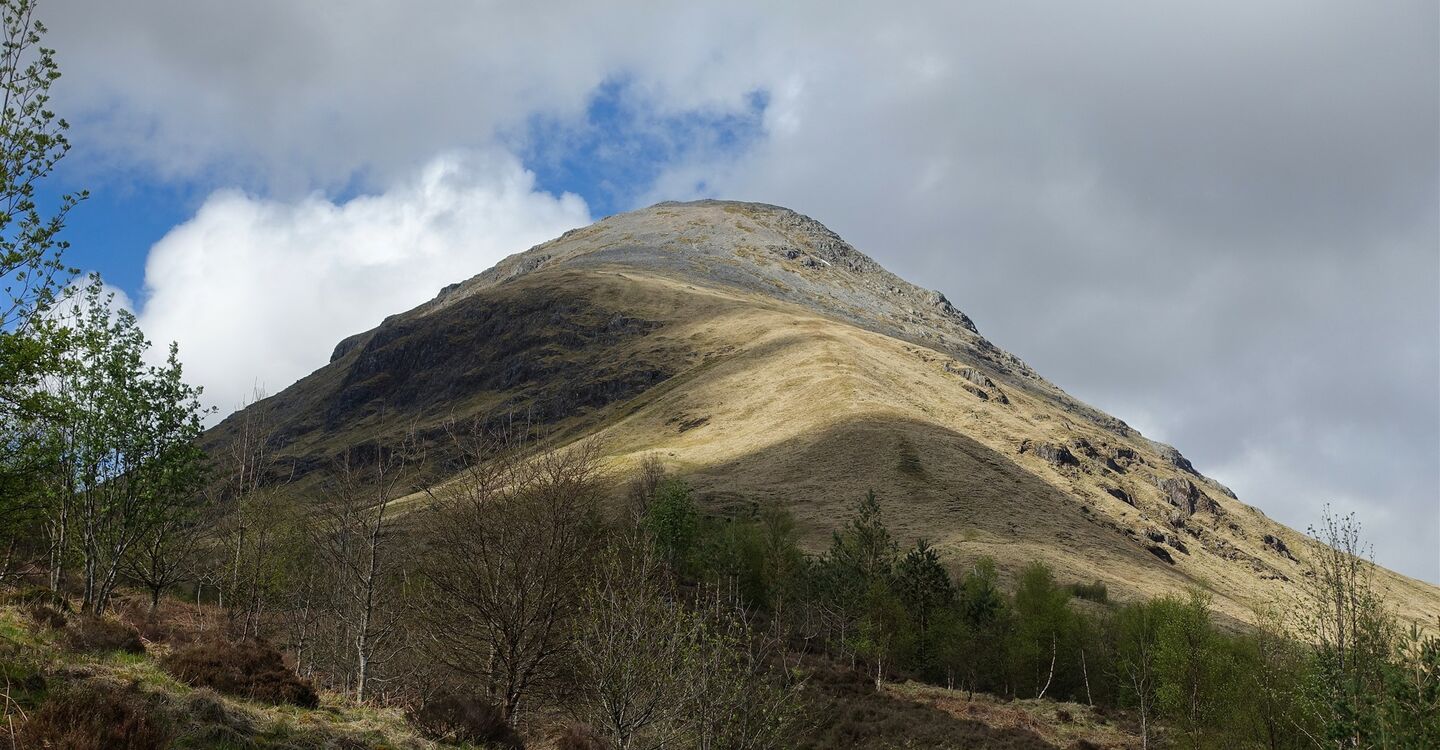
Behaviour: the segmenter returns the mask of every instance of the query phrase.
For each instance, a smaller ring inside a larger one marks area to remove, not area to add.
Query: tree
[[[940,670],[938,661],[939,635],[950,637],[957,634],[948,624],[937,629],[937,622],[946,619],[953,610],[954,588],[948,573],[940,562],[938,552],[922,538],[900,561],[895,568],[894,583],[897,594],[907,614],[914,637],[914,650],[910,657],[911,665],[925,674],[933,674]]]
[[[699,517],[687,484],[677,479],[665,479],[657,485],[644,516],[644,525],[671,571],[677,573],[682,572],[689,563],[695,547],[699,522]]]
[[[1112,663],[1124,697],[1139,713],[1142,748],[1148,748],[1152,730],[1157,689],[1157,654],[1161,613],[1154,603],[1132,603],[1124,606],[1112,616],[1108,629],[1113,640],[1111,646],[1113,652]]]
[[[1310,568],[1303,601],[1299,607],[1302,631],[1314,644],[1315,671],[1311,694],[1314,709],[1322,715],[1324,740],[1338,747],[1362,747],[1377,743],[1385,736],[1386,675],[1398,630],[1371,578],[1372,563],[1365,559],[1365,549],[1360,540],[1360,527],[1352,515],[1337,518],[1326,507],[1320,529],[1311,527]]]
[[[533,692],[559,687],[568,670],[573,643],[569,635],[600,539],[599,507],[606,489],[596,464],[596,446],[588,443],[561,450],[524,450],[520,440],[487,437],[478,424],[463,432],[451,430],[461,470],[453,480],[426,490],[431,502],[423,533],[429,563],[421,568],[429,606],[419,614],[429,656],[459,676],[478,681],[508,720],[513,720],[524,698]]]
[[[960,630],[963,639],[950,656],[951,669],[962,672],[965,685],[971,693],[979,689],[996,689],[1007,661],[1006,646],[1010,639],[1008,633],[1011,621],[1010,612],[1006,597],[999,587],[997,568],[992,558],[981,557],[961,580],[957,594],[958,615],[963,625]]]
[[[344,639],[349,641],[351,658],[346,660],[357,703],[366,701],[368,686],[376,668],[384,665],[394,653],[394,640],[399,631],[403,598],[402,577],[391,522],[393,502],[408,491],[411,440],[395,448],[375,445],[351,447],[337,459],[321,509],[306,527],[327,577],[324,582],[329,594],[329,610],[342,627]]]
[[[60,76],[53,50],[40,45],[46,27],[35,17],[36,0],[7,0],[0,5],[0,32],[4,35],[0,53],[0,153],[0,278],[5,284],[5,300],[0,305],[0,330],[20,335],[55,301],[57,293],[76,272],[63,262],[62,254],[69,244],[58,239],[69,211],[89,194],[66,194],[50,216],[43,215],[34,195],[37,184],[49,175],[70,147],[65,134],[69,124],[48,109],[50,87]]]
[[[872,651],[881,644],[878,623],[893,608],[887,598],[894,566],[898,557],[898,547],[884,523],[880,501],[873,491],[869,491],[857,506],[855,514],[843,528],[833,533],[831,547],[816,565],[816,585],[823,615],[828,622],[832,637],[842,650],[849,649],[862,642],[867,643]],[[868,615],[870,621],[866,627],[868,635],[856,632]]]
[[[1053,682],[1063,639],[1068,637],[1072,614],[1068,608],[1069,592],[1056,584],[1049,567],[1039,562],[1033,562],[1023,570],[1014,598],[1014,608],[1017,626],[1014,636],[1015,646],[1013,653],[1017,670],[1017,684],[1022,680],[1031,680],[1037,698],[1043,698]]]
[[[1304,684],[1307,655],[1304,645],[1295,639],[1285,628],[1285,616],[1272,603],[1256,604],[1251,618],[1252,627],[1242,638],[1242,647],[1248,652],[1244,661],[1249,667],[1240,673],[1237,688],[1250,697],[1242,704],[1247,704],[1255,726],[1252,734],[1272,750],[1299,746],[1300,738],[1317,735],[1313,727],[1302,725],[1304,718],[1299,709],[1299,688]]]
[[[52,50],[40,45],[46,28],[35,16],[35,0],[3,0],[0,4],[0,134],[0,284],[5,294],[0,299],[0,578],[4,577],[24,538],[42,522],[44,510],[41,500],[43,476],[54,464],[53,444],[45,440],[39,422],[50,414],[51,398],[43,384],[58,364],[60,330],[49,323],[48,313],[77,272],[62,260],[68,244],[58,239],[70,210],[87,196],[84,192],[63,196],[47,216],[35,199],[35,190],[70,148],[65,136],[68,124],[48,109],[49,88],[60,75]]]
[[[278,584],[294,551],[281,542],[283,537],[294,541],[301,527],[292,503],[283,497],[282,489],[289,479],[281,470],[273,449],[277,426],[276,414],[264,391],[257,387],[229,421],[228,441],[216,457],[215,481],[210,488],[210,517],[205,521],[213,536],[212,553],[206,577],[216,588],[219,604],[242,636],[258,637],[264,613],[269,610],[273,599],[285,593]]]
[[[653,542],[641,536],[610,545],[601,556],[598,573],[585,590],[575,644],[582,680],[580,703],[582,716],[617,750],[664,747],[681,737],[694,689],[693,668],[701,637],[701,620],[675,601],[672,582]]]
[[[693,659],[689,659],[689,701],[683,713],[692,745],[699,750],[776,750],[793,746],[791,734],[799,722],[798,680],[782,670],[772,668],[771,663],[782,655],[783,642],[756,632],[751,626],[742,610],[717,600],[710,606],[701,606],[701,625]]]
[[[196,570],[203,532],[199,525],[198,515],[192,505],[178,505],[170,512],[162,515],[159,521],[143,534],[124,559],[123,573],[150,593],[150,616],[154,615],[165,592],[178,584],[191,579]]]
[[[200,389],[184,383],[176,345],[172,345],[164,365],[145,366],[143,358],[150,346],[130,312],[114,308],[98,277],[93,277],[66,321],[66,345],[52,387],[56,412],[48,427],[58,451],[55,525],[63,543],[76,546],[82,567],[84,611],[103,615],[130,549],[189,504],[202,478],[203,454],[197,444],[205,412],[199,404]]]
[[[1219,635],[1209,617],[1210,596],[1193,589],[1185,599],[1166,598],[1152,605],[1160,613],[1155,654],[1157,685],[1156,697],[1159,710],[1182,731],[1194,748],[1201,748],[1207,736],[1218,733],[1222,724],[1221,710],[1226,702],[1223,693],[1231,681],[1228,659]]]

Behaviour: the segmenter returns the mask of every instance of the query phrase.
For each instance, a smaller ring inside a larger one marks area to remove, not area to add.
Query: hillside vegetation
[[[9,104],[0,114],[0,596],[0,750],[198,748],[553,748],[557,750],[779,750],[791,748],[1415,748],[1440,746],[1440,590],[1369,563],[1354,519],[1324,516],[1310,539],[1275,523],[1196,470],[1181,454],[1069,396],[989,341],[943,295],[902,281],[812,219],[775,206],[712,201],[664,205],[613,217],[534,248],[336,345],[329,365],[206,431],[200,389],[187,381],[176,346],[159,362],[138,322],[95,276],[79,284],[58,235],[81,193],[42,213],[35,190],[68,150],[64,123],[45,107],[58,70],[30,0],[0,0],[0,85]]]

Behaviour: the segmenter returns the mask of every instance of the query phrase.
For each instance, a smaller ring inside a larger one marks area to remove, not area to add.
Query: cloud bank
[[[558,197],[535,191],[533,175],[507,154],[453,154],[434,159],[416,175],[381,194],[361,196],[338,204],[317,194],[296,202],[279,202],[232,191],[217,192],[206,201],[193,218],[169,232],[151,251],[145,270],[146,298],[139,318],[143,328],[154,342],[179,341],[188,377],[206,387],[205,400],[227,414],[259,388],[274,393],[326,363],[335,344],[344,337],[377,325],[385,316],[411,308],[433,297],[443,286],[484,270],[505,256],[590,222],[584,202],[571,194]]]

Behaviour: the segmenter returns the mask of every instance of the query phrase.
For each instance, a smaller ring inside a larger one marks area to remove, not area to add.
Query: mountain
[[[300,489],[349,445],[398,439],[412,427],[433,440],[447,418],[522,418],[544,426],[558,444],[595,436],[617,474],[652,453],[689,480],[708,509],[737,513],[755,503],[784,503],[817,549],[868,488],[882,496],[890,526],[905,541],[926,536],[954,563],[988,554],[1010,575],[1031,560],[1046,560],[1064,581],[1104,581],[1115,598],[1147,597],[1198,585],[1214,592],[1216,608],[1240,620],[1250,618],[1249,602],[1294,593],[1304,574],[1305,539],[1201,474],[1176,449],[1147,439],[1123,422],[1075,399],[987,339],[939,292],[921,288],[892,274],[815,220],[778,206],[703,200],[662,204],[603,220],[506,259],[467,281],[444,288],[435,299],[338,343],[327,365],[249,410],[267,413],[276,430],[270,444]],[[1404,615],[1432,622],[1440,613],[1440,589],[1379,568],[1377,583]],[[217,451],[238,437],[247,415],[237,413],[209,432],[205,441]],[[437,449],[429,471],[443,479],[445,456]]]

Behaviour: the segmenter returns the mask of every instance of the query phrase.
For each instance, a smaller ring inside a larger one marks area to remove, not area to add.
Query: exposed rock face
[[[1175,448],[1167,445],[1160,448],[1161,455],[1174,467],[1192,475],[1198,475],[1191,462],[1187,459]]]
[[[958,375],[968,382],[961,387],[985,401],[993,400],[1001,404],[1008,404],[1009,400],[997,385],[988,377],[974,368],[957,366],[951,362],[945,362],[945,370]]]
[[[1056,467],[1073,466],[1078,466],[1080,462],[1068,448],[1045,442],[1034,442],[1026,440],[1020,444],[1019,452],[1023,454],[1029,452]]]
[[[1157,478],[1156,484],[1167,501],[1187,516],[1200,512],[1220,513],[1220,505],[1203,493],[1191,480],[1175,477],[1171,478]]]
[[[1289,549],[1285,542],[1277,536],[1270,534],[1265,534],[1262,538],[1262,542],[1265,546],[1276,554],[1293,561],[1297,560]]]

